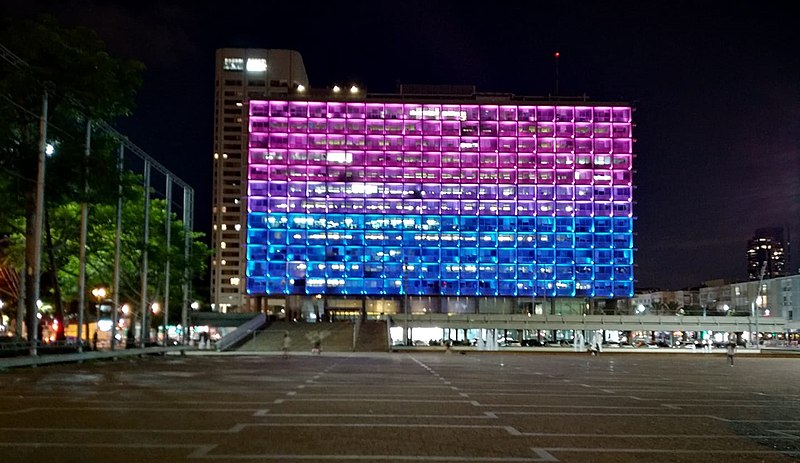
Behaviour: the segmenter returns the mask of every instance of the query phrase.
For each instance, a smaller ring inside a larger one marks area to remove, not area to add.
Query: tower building
[[[747,258],[748,264],[748,275],[750,280],[759,280],[761,277],[761,270],[765,261],[766,263],[764,278],[769,279],[787,275],[789,250],[788,243],[784,238],[784,230],[780,227],[771,227],[767,228],[760,228],[756,230],[753,237],[748,242]]]
[[[275,97],[281,98],[309,86],[301,54],[291,50],[241,49],[225,48],[216,51],[213,158],[212,225],[211,239],[214,252],[210,267],[211,275],[211,302],[214,310],[226,311],[230,308],[240,308],[244,306],[246,222],[247,211],[245,200],[247,192],[248,100]]]

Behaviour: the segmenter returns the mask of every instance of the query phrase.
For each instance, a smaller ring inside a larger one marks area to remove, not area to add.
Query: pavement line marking
[[[721,454],[725,455],[734,454],[746,454],[757,455],[761,454],[768,455],[774,454],[793,455],[800,455],[800,450],[792,450],[786,451],[766,449],[762,450],[719,450],[685,449],[656,449],[610,448],[575,448],[566,447],[562,448],[543,448],[549,452],[604,453],[645,453],[668,454]]]
[[[51,414],[54,412],[67,411],[102,411],[106,412],[125,411],[176,411],[184,413],[189,412],[251,412],[259,409],[247,408],[200,408],[188,409],[184,407],[171,407],[167,408],[161,407],[121,407],[109,405],[105,407],[36,407],[19,411],[6,412],[9,413],[18,413],[22,411],[26,412],[41,411],[46,411]]]
[[[720,435],[682,434],[608,434],[586,433],[553,433],[523,432],[516,430],[510,434],[517,436],[530,437],[566,437],[609,438],[618,438],[655,439],[695,439],[699,440],[706,439],[734,439],[738,440],[742,438],[742,435],[728,435],[724,434]],[[760,439],[787,439],[787,436],[762,435],[748,435],[744,437],[751,439],[757,438]],[[799,440],[800,436],[789,436],[788,440]]]
[[[32,427],[2,427],[0,430],[11,432],[23,432],[30,431],[35,432],[80,433],[84,432],[93,433],[127,433],[134,434],[138,433],[145,434],[216,434],[235,433],[241,430],[236,426],[241,426],[239,423],[229,428],[211,429],[202,430],[194,429],[148,429],[126,428],[74,428]]]
[[[278,404],[280,404],[284,403],[284,399],[274,399],[276,400],[272,403]]]
[[[265,413],[269,410],[264,410],[266,412],[257,416],[281,417],[325,418],[323,417],[338,418],[357,418],[361,417],[376,418],[421,418],[474,419],[499,419],[494,412],[485,412],[475,415],[441,415],[443,414],[430,415],[408,414],[409,415],[387,414],[330,414],[308,413]]]
[[[373,398],[367,398],[363,399],[356,395],[351,397],[335,398],[309,398],[305,396],[287,399],[277,399],[275,400],[288,401],[324,402],[374,402],[387,403],[391,402],[396,403],[407,403],[411,402],[416,403],[470,403],[477,404],[477,401],[463,400],[426,399],[389,399],[377,397]],[[515,405],[507,405],[511,407]]]
[[[732,399],[707,399],[709,398],[698,399],[680,398],[680,402],[697,402],[701,403],[716,402],[723,402],[736,404],[741,403],[769,403],[765,400]],[[637,400],[652,401],[664,401],[675,400],[672,398],[666,398],[651,397],[647,398],[641,398]],[[768,401],[770,402],[782,400],[788,403],[797,399],[792,398],[782,398],[773,396],[774,400]],[[633,395],[628,397],[634,397]]]
[[[215,434],[238,433],[251,426],[303,426],[308,425],[303,423],[238,423],[227,429],[204,430],[188,429],[119,429],[97,428],[36,428],[14,427],[0,428],[1,431],[16,432],[34,431],[39,432],[66,432],[77,433],[88,432],[92,433],[169,434]],[[740,439],[740,435],[705,435],[683,434],[608,434],[586,433],[552,433],[522,432],[512,426],[456,425],[460,428],[477,428],[504,429],[509,435],[524,437],[579,437],[661,439],[683,438],[688,439]],[[747,435],[751,439],[763,439],[800,440],[800,436],[784,431],[768,430],[775,435]],[[318,427],[354,427],[377,426],[370,424],[328,424],[312,423],[311,425]],[[376,427],[434,427],[440,425],[409,425],[385,424]],[[483,417],[451,417],[455,418],[485,418]],[[379,415],[367,415],[365,416],[386,417]],[[443,426],[448,428],[453,426]]]
[[[290,391],[285,394],[288,396],[294,396],[298,393],[295,391]]]
[[[783,409],[787,406],[783,404],[775,404],[743,403],[738,404],[718,404],[710,405],[711,407],[720,408],[779,408]],[[687,404],[677,403],[679,404],[674,404],[675,406],[686,407],[697,407],[700,405],[694,404]]]
[[[186,457],[191,458],[207,458],[207,454],[218,446],[215,444],[211,444],[209,445],[203,445],[199,446],[191,453]]]
[[[530,448],[534,455],[533,458],[529,457],[466,457],[423,455],[348,455],[293,454],[227,454],[213,455],[209,453],[217,446],[211,445],[195,446],[195,450],[190,454],[188,458],[199,459],[248,460],[254,459],[263,460],[267,459],[280,461],[291,460],[331,460],[336,461],[355,460],[378,461],[440,461],[463,462],[555,462],[559,461],[545,449],[539,448]]]
[[[361,387],[364,383],[345,381],[326,381],[324,384],[316,383],[312,381],[305,381],[308,383],[312,383],[307,387],[327,388],[340,388],[347,389],[356,386]],[[446,387],[435,384],[418,384],[413,386],[416,389],[447,389]],[[408,386],[381,385],[382,389],[386,390],[389,389],[398,389],[407,390]],[[255,393],[263,393],[263,390],[257,390],[255,389],[242,392],[246,394]],[[235,390],[233,391],[218,391],[221,393],[238,392]],[[492,384],[496,385],[496,383],[488,383]]]
[[[0,411],[0,414],[20,414],[32,412],[42,409],[39,407],[29,407],[31,408],[27,408],[16,410],[4,411]]]
[[[197,449],[198,444],[158,444],[136,443],[87,443],[83,442],[77,443],[70,443],[66,442],[62,443],[44,442],[0,442],[0,447],[32,447],[36,448],[45,447],[74,447],[85,448],[89,447],[98,448],[151,448],[156,449],[163,448],[186,449]]]
[[[240,423],[235,426],[241,426],[240,430],[246,427],[317,427],[372,428],[430,428],[467,429],[490,429],[508,431],[509,426],[501,425],[466,425],[443,423],[422,424],[418,423],[409,424],[389,423],[273,423]]]
[[[263,410],[258,410],[254,412],[252,416],[267,416],[269,409],[261,409]]]
[[[545,416],[624,416],[632,416],[628,413],[591,413],[569,412],[536,412],[494,411],[495,414],[500,415],[522,415]],[[706,418],[728,422],[729,420],[711,415],[697,414],[650,413],[644,413],[642,414],[636,414],[635,417],[675,417],[698,418]],[[765,422],[778,422],[776,421],[767,421]]]
[[[512,392],[488,391],[484,390],[476,391],[465,388],[461,389],[468,391],[471,395],[480,396],[486,395],[493,396],[509,396],[532,397],[529,392]],[[596,398],[597,394],[537,394],[533,397],[542,398],[546,397],[551,398]],[[619,396],[620,399],[626,398],[626,396]]]
[[[203,404],[265,404],[272,403],[269,401],[237,401],[233,400],[227,401],[205,401],[204,399]],[[174,401],[172,400],[147,400],[147,403],[158,404],[194,404],[198,403],[197,400]],[[97,403],[108,404],[109,400],[88,400],[86,401],[76,401],[75,404],[95,404]],[[133,404],[141,402],[141,399],[133,399],[129,400],[115,400],[113,404]],[[288,391],[284,393],[289,395],[296,394],[296,391]]]
[[[724,419],[729,422],[750,423],[800,423],[800,420],[779,420],[775,419],[771,420],[758,420],[736,419]]]
[[[536,459],[532,460],[538,462],[558,462],[559,460],[554,456],[544,449],[540,448],[530,448],[536,455]]]
[[[675,409],[677,410],[682,409],[682,408],[676,405],[672,404],[662,404],[662,408],[663,407],[671,409]]]
[[[638,410],[659,410],[664,408],[660,406],[640,406],[636,407],[632,406],[610,406],[588,405],[555,405],[533,404],[500,404],[492,403],[482,404],[479,402],[475,401],[474,406],[491,407],[502,407],[525,408],[563,409],[607,409]]]
[[[796,439],[800,439],[800,430],[766,430],[769,432],[774,433],[779,436],[783,438]]]

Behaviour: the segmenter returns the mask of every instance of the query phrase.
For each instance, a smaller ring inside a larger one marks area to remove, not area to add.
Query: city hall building
[[[581,99],[519,97],[509,94],[480,94],[471,87],[406,87],[396,94],[371,95],[350,87],[311,91],[301,86],[280,96],[246,101],[248,131],[246,217],[246,293],[256,309],[283,313],[292,318],[380,317],[403,313],[586,314],[597,301],[628,299],[633,295],[634,265],[632,182],[633,139],[632,107],[623,103],[595,103]]]

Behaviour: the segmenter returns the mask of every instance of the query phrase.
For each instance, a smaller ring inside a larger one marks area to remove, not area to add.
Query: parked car
[[[500,337],[497,342],[499,346],[505,346],[510,347],[517,346],[521,346],[521,343],[512,338],[508,337]]]
[[[546,345],[545,342],[541,341],[537,339],[523,339],[521,342],[521,346],[530,347],[543,347]]]

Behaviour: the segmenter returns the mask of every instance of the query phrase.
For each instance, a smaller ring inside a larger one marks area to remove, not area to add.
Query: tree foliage
[[[61,291],[66,301],[78,298],[80,203],[90,204],[87,250],[87,287],[112,285],[117,194],[119,182],[116,160],[118,141],[93,126],[90,151],[87,156],[85,138],[87,123],[100,120],[110,122],[131,113],[144,66],[136,61],[119,59],[110,55],[96,33],[86,28],[64,28],[49,16],[33,21],[5,22],[0,33],[0,42],[27,64],[15,66],[0,59],[0,200],[4,208],[0,218],[0,265],[6,269],[3,274],[16,272],[35,254],[31,231],[34,217],[40,118],[44,92],[48,98],[48,142],[56,146],[56,154],[46,161],[46,214],[50,245],[45,241],[41,269],[52,278],[42,278],[42,299]],[[202,273],[209,252],[193,233],[191,258],[187,263],[183,251],[183,225],[173,216],[171,246],[167,250],[165,242],[166,206],[164,200],[151,200],[149,254],[148,295],[163,295],[164,264],[169,256],[171,267],[170,299],[180,300],[184,271],[188,266],[190,277]],[[139,274],[143,236],[144,191],[139,177],[127,176],[124,180],[125,199],[124,203],[120,292],[121,300],[135,302],[140,300]],[[35,301],[28,300],[25,305],[31,310]],[[52,263],[44,257],[52,254]]]

